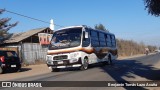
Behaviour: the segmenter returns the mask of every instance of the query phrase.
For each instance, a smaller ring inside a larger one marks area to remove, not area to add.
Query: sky
[[[82,25],[86,25],[92,27],[93,27],[97,24],[103,24],[110,32],[115,34],[117,38],[128,40],[133,40],[137,42],[143,42],[148,45],[155,45],[160,46],[160,17],[156,17],[148,14],[147,10],[145,10],[144,0],[0,0],[0,9],[4,9],[18,13],[24,15],[34,18],[49,22],[50,22],[50,19],[53,19],[55,24],[60,25],[65,27],[69,26]],[[14,33],[24,32],[33,29],[43,27],[49,27],[49,23],[44,23],[26,18],[11,13],[5,12],[4,13],[0,15],[0,18],[7,17],[8,17],[12,18],[10,22],[11,23],[18,21],[19,23],[17,26],[9,30],[9,32]],[[55,29],[58,29],[62,27],[56,26],[55,25]]]

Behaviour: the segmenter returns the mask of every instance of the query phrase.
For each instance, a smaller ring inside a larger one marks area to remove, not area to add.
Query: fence
[[[38,43],[23,43],[22,46],[22,51],[21,49],[22,54],[22,58],[24,63],[31,64],[33,64],[37,61],[35,60],[40,61],[45,61],[48,48],[47,50],[47,46],[42,46]]]

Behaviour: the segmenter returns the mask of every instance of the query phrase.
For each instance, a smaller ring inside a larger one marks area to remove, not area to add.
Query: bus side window
[[[111,38],[109,34],[107,34],[106,37],[106,42],[108,47],[111,47],[112,46],[111,42]]]
[[[115,47],[116,46],[116,42],[115,37],[113,34],[111,37],[112,45],[112,47]]]
[[[88,38],[84,38],[84,36],[83,36],[82,47],[86,47],[89,46],[90,42],[90,32],[87,28],[86,31],[87,33],[88,31]],[[85,31],[83,31],[83,35],[85,34]]]
[[[100,47],[105,47],[106,45],[105,34],[103,33],[99,33],[99,37]]]
[[[91,31],[91,45],[94,47],[99,47],[99,41],[98,36],[98,32],[94,31]]]

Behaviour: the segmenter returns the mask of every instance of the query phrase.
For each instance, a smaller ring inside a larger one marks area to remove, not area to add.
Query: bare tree
[[[11,24],[8,22],[12,19],[10,18],[0,18],[0,43],[4,42],[2,41],[6,39],[9,34],[8,32],[10,29],[18,24],[18,22],[16,22],[12,24]],[[5,10],[6,9],[0,9],[0,14],[2,14]]]
[[[151,52],[153,52],[157,49],[156,46],[150,45],[147,46],[142,42],[140,43],[138,43],[132,40],[126,40],[120,39],[116,39],[117,41],[118,48],[118,52],[119,56],[127,56],[139,54],[144,54],[146,46],[147,47],[150,51]]]
[[[108,31],[103,24],[96,24],[95,27],[95,29],[106,31]]]

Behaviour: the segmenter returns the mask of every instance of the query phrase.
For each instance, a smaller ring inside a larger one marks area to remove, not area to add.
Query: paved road
[[[118,83],[121,81],[128,82],[128,83],[131,81],[145,81],[160,80],[160,54],[155,54],[151,55],[145,56],[140,57],[114,61],[114,64],[112,65],[107,65],[102,67],[99,63],[99,65],[95,65],[90,68],[89,69],[84,71],[80,71],[76,69],[64,69],[60,71],[62,72],[53,72],[41,75],[26,78],[18,79],[16,80],[19,81],[114,81]],[[47,89],[62,90],[84,90],[84,89],[91,90],[107,90],[105,89],[115,90],[136,89],[149,89],[158,90],[158,88],[142,87],[131,88],[131,87],[91,87],[79,87],[81,88],[75,87],[54,87],[50,88],[29,88],[32,89],[44,89],[49,90]],[[13,88],[2,88],[8,90]],[[21,90],[22,88],[15,88],[13,89],[17,89]],[[27,89],[28,88],[24,88],[23,89]]]

